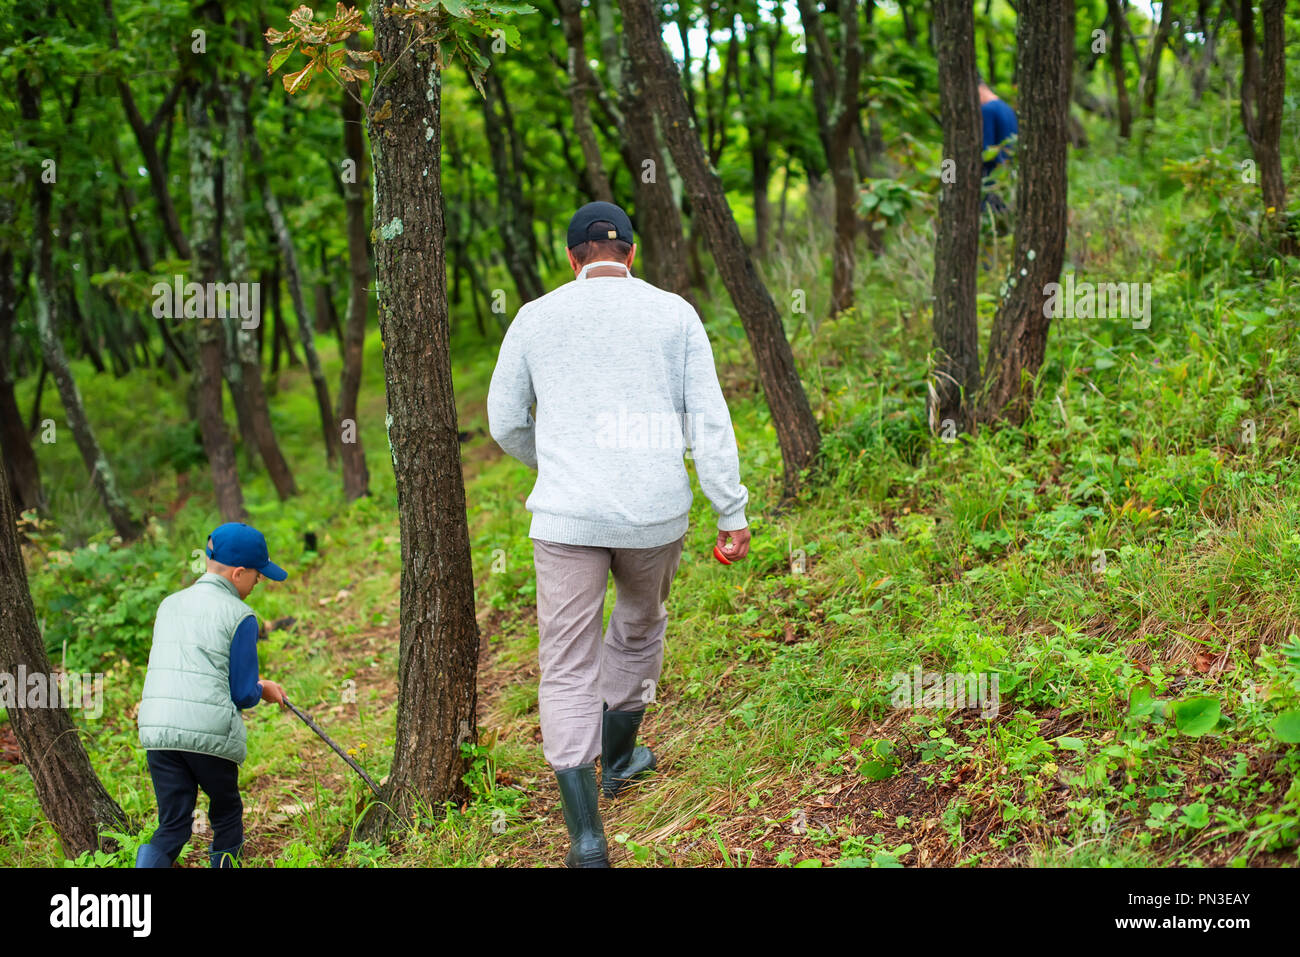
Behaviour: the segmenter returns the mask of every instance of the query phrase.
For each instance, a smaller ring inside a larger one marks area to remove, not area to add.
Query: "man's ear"
[[[637,251],[637,246],[634,242],[624,263],[630,271]]]
[[[575,275],[580,271],[580,267],[573,254],[571,249],[566,249],[566,253],[568,261]]]

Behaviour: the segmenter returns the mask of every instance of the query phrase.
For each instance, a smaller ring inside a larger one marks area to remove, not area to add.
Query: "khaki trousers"
[[[541,676],[538,693],[544,757],[556,772],[591,762],[600,754],[603,705],[618,711],[641,710],[653,699],[662,668],[664,637],[668,615],[664,604],[679,563],[684,538],[657,548],[631,549],[567,545],[534,539]],[[612,571],[616,587],[616,599],[603,640],[601,631],[607,582]]]

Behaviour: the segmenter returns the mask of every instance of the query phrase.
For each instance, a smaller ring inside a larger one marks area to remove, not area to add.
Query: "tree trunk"
[[[1159,69],[1163,51],[1169,39],[1173,24],[1173,4],[1168,0],[1164,0],[1157,30],[1151,46],[1141,82],[1145,116],[1154,120],[1159,81]]]
[[[44,508],[46,504],[39,473],[38,463],[16,399],[13,370],[10,363],[10,345],[17,304],[13,278],[14,258],[12,248],[7,245],[0,249],[0,452],[7,468],[13,496],[19,511]],[[0,221],[13,222],[13,209],[7,199],[0,198]]]
[[[341,434],[343,485],[345,496],[350,501],[369,495],[369,476],[358,420],[358,399],[362,376],[364,345],[368,313],[370,275],[369,244],[366,216],[366,154],[362,125],[363,120],[359,85],[352,83],[344,90],[342,105],[343,133],[345,155],[351,162],[351,174],[343,180],[348,250],[349,293],[344,333],[341,345],[343,365],[340,384],[337,421],[346,434]]]
[[[792,494],[800,484],[800,471],[811,465],[821,444],[818,426],[809,406],[777,308],[757,273],[745,246],[715,170],[708,165],[698,134],[691,122],[676,67],[661,40],[661,28],[651,0],[620,0],[625,34],[632,61],[645,83],[646,100],[651,111],[663,119],[669,147],[691,202],[694,219],[707,236],[718,270],[745,327],[782,451],[786,494]]]
[[[56,832],[65,855],[72,859],[87,851],[114,849],[115,843],[99,836],[103,829],[125,831],[128,826],[125,814],[104,788],[92,766],[76,726],[61,698],[59,707],[15,707],[7,710],[23,763],[31,776],[42,811]],[[39,631],[18,539],[14,504],[9,492],[10,480],[4,465],[0,460],[0,606],[6,610],[0,617],[0,673],[18,676],[20,667],[27,676],[53,676],[53,670]],[[16,688],[19,695],[28,689]]]
[[[606,66],[612,96],[618,99],[617,106],[606,97],[603,104],[618,128],[623,159],[631,175],[635,202],[634,222],[645,278],[654,285],[682,296],[697,307],[692,287],[687,244],[680,211],[672,189],[667,160],[655,119],[647,109],[643,87],[632,70],[626,69],[622,34],[616,31],[611,0],[596,0],[602,59]]]
[[[857,0],[840,0],[839,7],[842,40],[838,64],[832,54],[820,14],[813,0],[799,0],[798,7],[808,46],[815,104],[822,129],[822,139],[834,188],[834,209],[835,231],[832,260],[832,289],[830,314],[833,318],[854,305],[853,281],[857,227],[858,180],[855,173],[853,143],[859,120],[859,93],[862,57],[859,36]]]
[[[151,121],[145,121],[138,108],[129,84],[125,78],[117,78],[116,83],[125,114],[142,154],[148,174],[149,185],[157,203],[165,234],[180,258],[191,260],[191,248],[180,222],[176,207],[170,192],[166,157],[159,154],[157,143],[159,132],[164,121],[169,121],[182,91],[184,80],[176,79]],[[111,0],[104,0],[104,7],[108,22],[111,48],[116,51],[120,49],[115,17]]]
[[[33,184],[35,212],[34,217],[34,250],[36,281],[35,314],[43,358],[59,392],[68,426],[89,472],[99,498],[116,532],[125,543],[141,535],[142,526],[132,514],[128,504],[118,489],[115,474],[97,439],[85,412],[84,404],[69,366],[58,331],[58,303],[53,270],[53,241],[51,219],[53,185],[38,178]],[[40,121],[40,94],[30,83],[27,73],[18,73],[18,95],[23,118],[34,124]]]
[[[1194,100],[1198,103],[1202,100],[1207,83],[1210,68],[1216,61],[1217,40],[1224,16],[1224,9],[1220,7],[1213,23],[1208,24],[1208,0],[1200,0],[1198,7],[1198,22],[1201,30],[1206,38],[1203,54],[1197,59],[1192,72],[1192,93]]]
[[[1126,139],[1131,138],[1131,129],[1132,115],[1127,86],[1123,47],[1126,19],[1122,4],[1123,0],[1107,0],[1111,29],[1111,34],[1106,39],[1109,58],[1116,90],[1119,135]]]
[[[780,42],[782,33],[780,22],[771,25],[763,24],[759,13],[755,9],[753,22],[745,21],[748,83],[748,90],[741,83],[741,102],[746,111],[755,221],[755,254],[760,260],[765,258],[769,248],[771,229],[771,205],[769,197],[772,168],[770,144],[771,132],[770,109],[775,96],[776,49]],[[765,33],[767,64],[765,71],[759,54],[759,33]]]
[[[587,193],[597,200],[613,202],[613,194],[604,166],[592,121],[590,106],[594,83],[585,50],[585,35],[582,21],[580,0],[556,0],[568,49],[567,73],[569,81],[568,92],[573,118],[573,130],[583,154]]]
[[[854,170],[852,149],[854,133],[858,127],[861,50],[859,39],[857,0],[839,0],[843,45],[840,62],[841,73],[832,121],[830,140],[832,153],[828,159],[832,174],[835,194],[835,238],[834,245],[831,313],[832,317],[854,306],[853,278],[856,253],[858,179]]]
[[[1288,229],[1286,188],[1281,161],[1281,127],[1285,88],[1285,41],[1284,0],[1262,0],[1261,9],[1264,34],[1262,65],[1257,47],[1254,15],[1250,0],[1238,0],[1235,11],[1241,31],[1243,66],[1240,99],[1242,123],[1254,155],[1267,219],[1278,229],[1279,249],[1285,255],[1300,255],[1300,248]]]
[[[256,137],[255,126],[250,122],[246,129],[251,156],[258,171],[258,186],[262,194],[263,203],[283,262],[305,360],[314,387],[328,464],[332,467],[338,459],[341,442],[339,433],[334,423],[328,385],[316,348],[311,316],[305,304],[302,277],[293,240],[280,204],[266,176],[260,145]]]
[[[1066,169],[1069,72],[1072,68],[1073,37],[1065,37],[1066,4],[1073,0],[1044,0],[1021,4],[1018,15],[1017,50],[1023,81],[1020,88],[1021,132],[1018,164],[1020,177],[1016,201],[1016,231],[1011,270],[993,323],[979,417],[987,422],[1005,417],[1014,424],[1022,423],[1028,412],[1033,380],[1042,364],[1050,322],[1047,285],[1058,282],[1064,258],[1067,228],[1067,188]]]
[[[932,431],[947,430],[946,422],[963,431],[973,426],[972,406],[980,381],[976,287],[979,235],[979,202],[982,174],[982,126],[976,75],[973,12],[968,4],[939,3],[935,7],[935,20],[939,34],[939,87],[944,143],[944,159],[934,263],[934,342],[938,355],[928,411]]]
[[[221,320],[205,308],[197,321],[198,359],[196,412],[204,449],[211,466],[215,498],[223,522],[242,521],[246,516],[233,446],[223,416],[223,351],[225,331]],[[221,270],[221,245],[218,231],[217,166],[207,104],[214,88],[207,82],[199,81],[193,84],[188,95],[187,121],[190,168],[191,238],[194,254],[192,273],[200,285],[218,281]]]
[[[255,443],[281,501],[297,494],[296,482],[280,447],[269,414],[269,408],[262,376],[259,340],[256,332],[261,326],[265,309],[260,308],[253,328],[245,328],[243,322],[237,319],[231,321],[233,364],[239,371],[238,379],[229,378],[233,393],[237,380],[245,398],[251,434],[245,433],[246,441]],[[232,282],[251,281],[252,272],[249,264],[243,203],[247,193],[244,159],[249,86],[247,78],[241,76],[238,82],[229,88],[229,115],[226,130],[226,164],[223,181],[226,199],[228,249]]]
[[[498,194],[497,215],[503,255],[522,304],[537,298],[546,293],[537,268],[537,247],[533,229],[533,208],[522,187],[526,174],[514,119],[499,71],[489,70],[484,80],[482,110]],[[489,45],[483,41],[484,50]]]
[[[402,557],[397,727],[393,761],[384,802],[362,825],[362,835],[381,836],[393,818],[410,819],[418,803],[434,808],[465,795],[463,744],[476,742],[476,673],[479,641],[449,345],[441,187],[441,77],[431,49],[420,45],[401,55],[407,43],[403,23],[378,2],[372,8],[376,47],[387,71],[367,116],[374,167],[374,208],[377,287],[388,403],[389,438],[397,489]]]

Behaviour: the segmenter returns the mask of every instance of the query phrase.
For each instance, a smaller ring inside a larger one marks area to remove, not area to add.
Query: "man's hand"
[[[283,709],[286,707],[285,702],[285,694],[283,689],[278,683],[268,680],[261,680],[262,690],[262,700],[266,702],[275,703],[279,703]]]
[[[719,530],[716,545],[731,561],[736,561],[748,555],[750,540],[750,530],[746,527],[735,531],[725,531]]]

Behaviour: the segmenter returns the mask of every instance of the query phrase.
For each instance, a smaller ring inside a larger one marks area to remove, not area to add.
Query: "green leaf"
[[[1300,710],[1291,710],[1279,714],[1272,724],[1273,736],[1283,743],[1292,744],[1300,743]]]
[[[1059,749],[1074,751],[1081,751],[1086,750],[1086,743],[1082,740],[1077,738],[1066,736],[1058,737],[1054,742]]]
[[[278,50],[273,54],[268,62],[267,69],[268,75],[274,73],[288,58],[297,47],[297,41],[286,47]]]
[[[897,767],[889,761],[864,761],[859,767],[859,772],[866,780],[873,781],[886,780],[896,772]]]
[[[1212,697],[1197,697],[1171,704],[1176,727],[1187,736],[1198,737],[1210,732],[1217,726],[1220,715],[1220,705],[1217,699]]]

